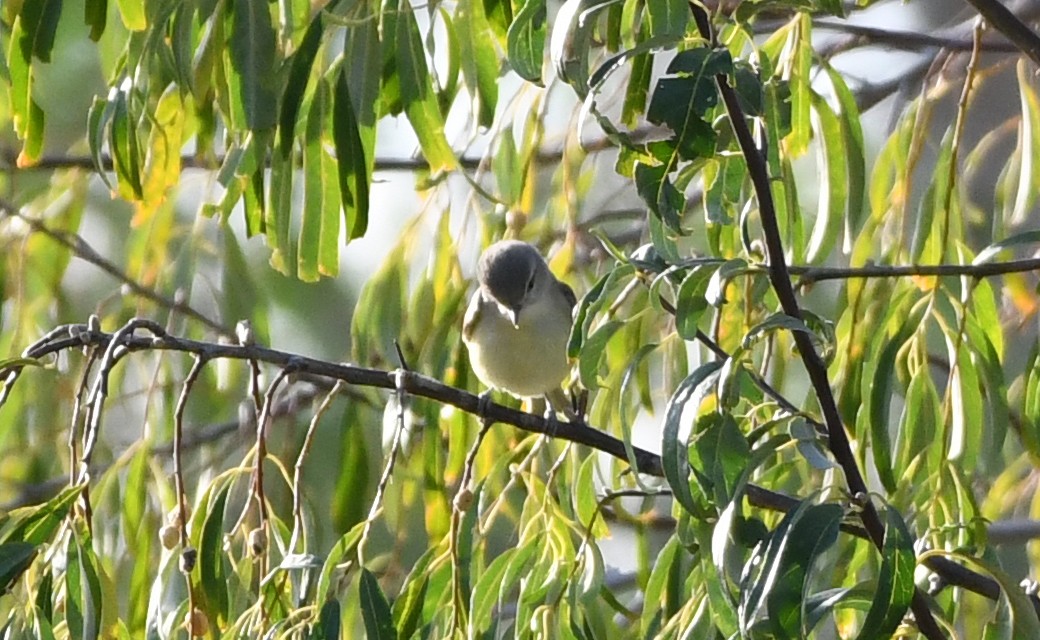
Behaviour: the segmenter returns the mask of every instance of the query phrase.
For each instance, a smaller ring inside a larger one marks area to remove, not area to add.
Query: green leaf
[[[692,340],[696,338],[700,319],[709,306],[705,294],[716,270],[708,266],[697,266],[690,270],[682,282],[677,293],[675,320],[677,333],[685,340]]]
[[[830,256],[837,240],[842,233],[848,195],[848,172],[846,164],[847,153],[841,123],[837,116],[824,99],[811,89],[812,111],[816,125],[819,154],[817,165],[819,172],[819,196],[816,218],[807,249],[806,261],[812,264],[822,263]]]
[[[18,579],[31,564],[36,556],[37,545],[28,542],[17,541],[0,544],[0,593],[8,593]]]
[[[1036,199],[1036,195],[1040,188],[1040,169],[1035,164],[1040,156],[1040,101],[1033,87],[1032,73],[1029,66],[1020,61],[1016,68],[1019,87],[1022,116],[1020,126],[1018,146],[1022,150],[1017,190],[1010,219],[1011,224],[1019,224],[1026,221]]]
[[[394,627],[390,606],[375,577],[370,571],[362,566],[361,571],[359,588],[360,594],[360,605],[368,640],[396,640],[397,633]]]
[[[795,158],[804,154],[808,146],[812,133],[810,118],[811,98],[811,80],[813,51],[811,41],[811,14],[802,13],[796,23],[796,28],[792,30],[790,36],[793,53],[789,82],[791,97],[791,132],[783,139],[790,157]]]
[[[22,58],[26,65],[30,64],[33,56],[45,63],[51,63],[51,52],[53,48],[58,24],[63,4],[61,0],[22,1],[20,16],[20,32],[18,42]]]
[[[199,542],[197,564],[198,568],[199,604],[209,620],[219,628],[223,628],[230,617],[229,579],[225,564],[227,558],[224,549],[224,537],[223,524],[226,505],[231,483],[226,481],[210,499],[207,504]]]
[[[107,22],[108,5],[106,0],[86,0],[84,10],[84,22],[90,29],[89,36],[94,42],[98,42],[104,33]]]
[[[18,166],[30,166],[36,162],[42,153],[42,138],[45,118],[44,113],[32,96],[35,76],[30,57],[20,55],[21,49],[18,44],[22,37],[23,30],[21,19],[15,21],[14,27],[11,32],[11,40],[8,55],[10,82],[9,94],[11,115],[15,131],[24,144],[17,161]]]
[[[991,575],[999,583],[1001,590],[1001,600],[1006,603],[1010,614],[1012,631],[1011,637],[1015,639],[1026,638],[1040,638],[1040,620],[1033,604],[1033,599],[1029,597],[1016,579],[1006,573],[997,562],[989,559],[972,556],[962,553],[950,552],[945,554],[969,564],[973,564],[981,568]]]
[[[284,158],[288,158],[292,148],[297,117],[311,73],[312,67],[320,45],[323,28],[322,13],[319,12],[309,26],[299,47],[293,55],[291,60],[289,74],[282,97],[281,111],[279,119],[279,149]]]
[[[336,82],[336,93],[333,109],[333,137],[335,141],[339,172],[339,193],[342,200],[344,223],[346,227],[346,238],[350,240],[363,236],[368,229],[368,206],[369,164],[361,138],[361,133],[344,71]]]
[[[710,482],[714,503],[721,505],[728,504],[735,498],[749,462],[750,448],[747,440],[731,416],[716,413],[706,415],[697,422],[697,433],[693,436],[692,458],[691,462],[695,470]]]
[[[545,0],[527,0],[510,25],[507,36],[507,48],[509,62],[513,69],[521,78],[542,86],[541,76],[546,34],[546,9]]]
[[[766,541],[759,545],[748,561],[741,581],[740,626],[743,633],[750,633],[765,608],[768,612],[768,622],[774,634],[781,638],[795,638],[806,637],[804,625],[804,607],[810,571],[817,558],[835,543],[844,510],[837,504],[813,504],[805,499],[794,509],[788,512]]]
[[[666,36],[679,38],[685,35],[686,27],[691,20],[692,15],[688,3],[684,0],[647,0],[645,7],[646,12],[648,33],[650,37]]]
[[[267,3],[250,0],[234,0],[230,41],[230,51],[232,74],[232,86],[236,99],[232,101],[241,126],[255,131],[274,127],[277,122],[278,94],[276,90],[277,75],[275,54],[278,50],[276,35]]]
[[[327,600],[321,608],[317,630],[319,640],[340,640],[341,636],[340,624],[341,612],[341,607],[338,600]]]
[[[700,366],[679,384],[669,401],[666,408],[664,426],[662,432],[662,462],[666,479],[671,488],[678,503],[688,512],[694,515],[700,514],[702,510],[696,502],[692,493],[689,481],[690,469],[689,458],[685,444],[678,436],[682,422],[690,423],[694,418],[690,417],[683,419],[687,411],[690,416],[696,416],[702,401],[710,393],[722,367],[722,362],[713,361]]]
[[[82,537],[77,534],[70,537],[66,550],[67,556],[67,563],[65,575],[66,619],[71,636],[80,640],[97,640],[100,636],[103,602],[96,557],[91,547],[89,536]]]
[[[600,387],[598,374],[603,353],[609,341],[616,331],[625,325],[625,321],[611,320],[599,327],[588,337],[582,345],[579,355],[579,370],[581,383],[588,389],[596,389]]]
[[[145,31],[148,27],[148,21],[146,13],[146,3],[139,0],[117,0],[117,4],[124,26],[131,31]]]
[[[635,176],[637,191],[647,204],[654,216],[675,233],[681,233],[681,216],[685,206],[685,199],[683,195],[673,184],[668,176],[668,167],[664,165],[653,166],[638,162],[635,167]]]
[[[838,102],[838,116],[840,121],[841,135],[846,156],[847,182],[847,202],[845,224],[847,244],[851,244],[851,240],[861,228],[865,212],[866,189],[865,145],[861,122],[861,116],[855,98],[839,73],[830,66],[825,66]]]
[[[486,14],[481,0],[460,0],[454,16],[459,34],[459,43],[461,58],[461,73],[477,104],[477,123],[483,127],[492,127],[498,100],[498,59]]]
[[[783,313],[779,312],[771,315],[761,322],[750,329],[745,335],[742,341],[741,347],[746,350],[751,348],[757,342],[770,333],[779,330],[785,330],[805,333],[818,342],[819,338],[810,330],[803,321]]]
[[[396,59],[404,109],[409,121],[414,129],[424,156],[433,172],[449,171],[457,167],[457,160],[445,136],[443,119],[433,87],[418,26],[410,3],[406,0],[399,0],[396,24]]]
[[[857,640],[879,640],[890,637],[901,622],[909,607],[915,590],[914,575],[916,560],[913,548],[913,539],[901,517],[896,511],[889,507],[885,509],[885,535],[882,551],[882,563],[872,603]]]
[[[1040,242],[1040,230],[1035,229],[1016,234],[1003,240],[992,243],[981,251],[972,262],[973,265],[979,265],[992,262],[1001,252],[1015,247],[1032,245]]]

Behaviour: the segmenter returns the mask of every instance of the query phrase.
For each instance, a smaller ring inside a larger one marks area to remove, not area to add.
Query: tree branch
[[[759,212],[766,243],[770,281],[785,314],[800,320],[802,316],[786,264],[781,234],[771,192],[771,186],[766,159],[757,146],[748,126],[737,96],[725,74],[716,75],[716,84],[721,95],[732,127],[745,160],[759,206]],[[861,519],[871,539],[880,550],[884,546],[885,527],[876,508],[870,499],[868,488],[860,471],[843,425],[829,381],[826,366],[807,333],[795,331],[793,337],[820,405],[828,433],[830,450],[844,472],[851,493],[855,496],[864,496]],[[945,637],[933,616],[923,593],[915,589],[911,607],[919,629],[929,640],[939,640]],[[701,35],[713,46],[718,46],[707,14],[700,4],[690,2],[690,7]]]
[[[1035,64],[1040,65],[1040,37],[1035,33],[1006,7],[997,0],[967,0],[989,24],[1006,36],[1016,47],[1033,60]]]

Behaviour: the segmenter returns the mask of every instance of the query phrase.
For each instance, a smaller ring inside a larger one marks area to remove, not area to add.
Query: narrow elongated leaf
[[[790,32],[793,59],[790,63],[789,83],[791,102],[791,131],[783,140],[791,157],[797,157],[803,154],[807,148],[811,137],[811,124],[810,117],[812,100],[811,80],[813,51],[811,41],[812,18],[809,13],[802,13],[797,21],[797,27]]]
[[[320,45],[323,28],[322,13],[319,12],[309,26],[299,47],[293,55],[288,78],[282,97],[281,112],[279,118],[279,149],[283,156],[287,158],[292,146],[297,117],[315,58]]]
[[[689,483],[690,467],[686,443],[679,436],[680,427],[684,422],[688,424],[695,420],[701,402],[711,390],[723,363],[713,361],[700,366],[679,384],[669,401],[666,409],[664,426],[662,430],[662,460],[665,476],[674,493],[676,501],[688,512],[695,515],[701,511],[694,498]]]
[[[228,592],[228,579],[225,563],[223,522],[230,483],[225,483],[209,501],[202,528],[201,536],[198,542],[198,581],[201,607],[209,620],[216,624],[218,628],[223,628],[229,617],[230,598]]]
[[[546,9],[545,0],[526,0],[509,28],[507,38],[508,58],[513,70],[522,78],[542,87],[542,66],[544,55],[546,32]]]
[[[600,387],[598,376],[602,356],[607,344],[616,331],[625,325],[623,321],[611,320],[596,329],[583,344],[579,356],[579,371],[582,384],[588,389],[595,389]]]
[[[97,42],[104,33],[107,22],[108,5],[107,0],[86,0],[84,10],[84,22],[90,29],[89,36],[92,41]]]
[[[239,126],[255,130],[272,128],[277,122],[278,95],[275,88],[277,79],[275,54],[278,49],[276,35],[267,3],[250,0],[234,0],[230,41],[232,87],[237,99],[232,101],[236,112],[240,111]]]
[[[671,37],[682,37],[685,33],[687,25],[691,22],[692,15],[688,5],[684,0],[647,0],[646,5],[647,24],[650,37],[666,36]]]
[[[126,28],[131,31],[143,31],[147,29],[148,23],[145,7],[145,3],[140,0],[116,0],[123,23]]]
[[[865,159],[865,146],[859,111],[855,98],[840,74],[831,67],[826,66],[838,103],[838,114],[846,156],[847,180],[847,201],[845,223],[845,251],[849,252],[854,234],[858,232],[861,226],[865,211],[866,174]]]
[[[31,564],[36,555],[37,545],[28,542],[17,541],[0,544],[0,593],[7,593],[18,579]]]
[[[389,604],[374,575],[362,566],[359,586],[361,609],[368,640],[396,640],[397,636]]]
[[[823,98],[810,89],[812,100],[812,111],[819,147],[818,161],[820,185],[816,218],[807,249],[806,261],[816,264],[828,259],[843,229],[848,197],[848,172],[846,164],[847,155],[842,127],[838,117]]]
[[[901,516],[891,508],[885,508],[886,528],[882,552],[882,563],[872,604],[858,636],[859,640],[878,640],[891,637],[909,607],[915,590],[914,571],[916,560],[913,548],[913,540]]]
[[[458,5],[455,15],[456,26],[458,30],[461,59],[461,73],[477,104],[477,123],[483,127],[490,127],[493,123],[498,100],[498,66],[491,29],[481,0],[462,0]]]
[[[1037,192],[1040,188],[1040,172],[1035,165],[1040,154],[1040,101],[1033,87],[1029,66],[1020,60],[1016,68],[1019,87],[1022,116],[1020,122],[1018,146],[1022,151],[1020,155],[1021,160],[1019,168],[1018,185],[1010,219],[1010,224],[1020,224],[1025,221],[1036,199]]]
[[[38,0],[21,3],[19,47],[23,61],[27,64],[31,63],[31,58],[35,57],[45,63],[51,62],[51,52],[53,48],[59,19],[61,14],[62,6],[62,0]]]
[[[345,71],[337,77],[333,107],[333,138],[335,145],[338,164],[338,182],[347,236],[348,240],[358,238],[364,235],[368,226],[369,203],[370,164],[367,158]]]
[[[396,21],[396,49],[395,53],[405,113],[417,136],[425,158],[433,172],[452,170],[457,167],[457,160],[445,136],[443,119],[433,87],[427,64],[425,50],[411,5],[407,0],[400,0],[398,7],[399,12]]]

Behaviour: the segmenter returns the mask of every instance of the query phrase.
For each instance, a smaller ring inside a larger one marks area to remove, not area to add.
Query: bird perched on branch
[[[574,414],[560,385],[570,372],[567,349],[576,297],[569,286],[556,279],[537,250],[528,243],[505,239],[486,248],[478,263],[479,286],[472,296],[463,324],[463,340],[468,349],[471,366],[479,379],[488,386],[522,398],[546,398],[550,406],[549,417],[553,416],[552,410],[565,412],[571,418]]]

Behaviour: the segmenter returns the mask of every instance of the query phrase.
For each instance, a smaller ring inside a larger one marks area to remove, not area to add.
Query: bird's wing
[[[463,326],[463,337],[467,340],[471,339],[477,324],[480,320],[481,314],[485,303],[483,297],[479,288],[472,296],[464,317]]]
[[[557,281],[561,292],[569,304],[570,309],[573,309],[576,305],[577,301],[575,293],[570,286],[561,281]]]

